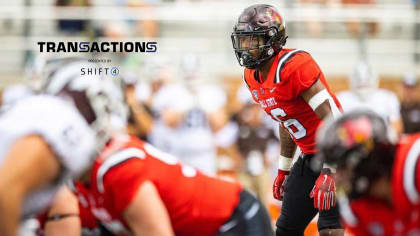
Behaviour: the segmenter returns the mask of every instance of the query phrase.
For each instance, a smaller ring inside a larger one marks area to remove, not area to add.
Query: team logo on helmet
[[[338,130],[338,136],[342,142],[345,146],[350,147],[356,144],[363,144],[367,150],[372,150],[374,145],[373,146],[372,133],[372,128],[371,123],[367,117],[361,117],[358,119],[345,121],[342,126]]]
[[[281,17],[278,13],[273,11],[273,17],[280,25],[281,23],[281,27],[284,27],[282,22],[283,22],[282,18]]]

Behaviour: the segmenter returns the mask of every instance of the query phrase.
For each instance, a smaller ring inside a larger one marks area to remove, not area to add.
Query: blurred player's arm
[[[156,188],[153,183],[149,181],[145,181],[138,189],[133,199],[123,213],[123,217],[129,226],[135,236],[145,235],[152,236],[172,236],[174,235],[167,210],[162,201]]]
[[[133,86],[128,86],[126,90],[126,96],[127,102],[133,115],[133,117],[135,124],[141,133],[146,135],[150,133],[152,129],[153,125],[153,118],[146,109],[137,99],[135,95],[135,87]]]
[[[46,142],[39,136],[27,136],[19,140],[12,145],[5,159],[2,167],[0,171],[0,235],[5,236],[16,236],[22,208],[24,197],[34,190],[38,188],[54,181],[59,174],[60,166],[58,160]]]
[[[210,113],[207,113],[207,117],[209,121],[211,129],[215,133],[219,131],[225,127],[229,122],[229,117],[227,112],[226,109],[222,108]]]
[[[401,118],[399,119],[398,119],[392,122],[391,124],[397,135],[397,136],[401,136],[401,135],[403,132],[404,128],[403,123]]]
[[[239,151],[238,147],[236,143],[236,136],[230,134],[234,133],[229,125],[229,117],[227,112],[225,108],[221,108],[217,110],[207,114],[208,119],[212,130],[215,136],[216,140],[217,151],[219,157],[225,155],[229,157],[233,162],[232,170],[239,170],[241,163],[244,159],[241,155]],[[230,139],[231,137],[235,137],[235,138]]]
[[[81,236],[81,223],[79,215],[79,210],[77,197],[73,194],[69,188],[64,185],[56,195],[53,203],[48,213],[48,217],[47,221],[45,225],[44,234],[46,236],[53,236],[57,235],[66,236]]]
[[[392,127],[396,133],[398,137],[403,133],[404,127],[402,120],[401,113],[401,107],[400,102],[398,98],[395,94],[391,93],[390,95],[390,99],[389,103],[390,107],[389,116],[390,122]]]

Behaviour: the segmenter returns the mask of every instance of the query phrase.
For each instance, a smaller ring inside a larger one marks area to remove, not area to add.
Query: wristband
[[[293,158],[290,158],[280,155],[278,161],[278,169],[281,170],[286,171],[290,171],[293,161]]]

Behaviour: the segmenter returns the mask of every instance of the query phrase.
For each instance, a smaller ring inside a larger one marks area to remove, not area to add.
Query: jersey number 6
[[[294,119],[289,119],[285,121],[280,120],[278,117],[284,117],[287,115],[283,109],[279,108],[275,108],[270,111],[271,114],[274,119],[283,124],[283,126],[287,128],[290,134],[291,135],[296,139],[300,139],[306,136],[306,130],[305,128],[298,120]]]

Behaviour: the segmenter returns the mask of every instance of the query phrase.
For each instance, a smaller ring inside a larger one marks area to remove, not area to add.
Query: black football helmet
[[[384,120],[378,114],[368,111],[355,111],[346,114],[336,120],[326,124],[318,133],[317,141],[318,149],[318,155],[316,159],[329,165],[337,168],[337,176],[342,180],[337,182],[339,188],[344,191],[351,200],[365,195],[369,190],[372,183],[380,177],[389,176],[392,168],[396,146],[392,140],[390,133]]]
[[[278,53],[285,44],[287,39],[285,22],[283,18],[276,9],[275,7],[265,4],[257,4],[249,7],[244,10],[239,17],[237,22],[234,27],[231,36],[232,43],[237,58],[240,65],[252,69],[259,67]],[[252,50],[259,50],[258,58],[253,57],[250,52]]]

